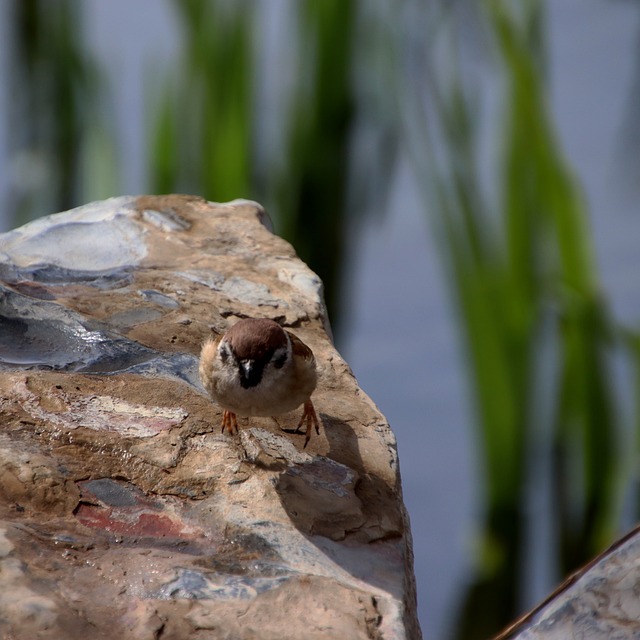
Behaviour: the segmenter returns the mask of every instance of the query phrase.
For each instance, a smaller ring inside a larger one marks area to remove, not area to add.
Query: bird
[[[319,435],[319,421],[310,397],[317,385],[317,372],[314,354],[310,348],[294,334],[284,329],[275,321],[263,318],[244,318],[232,325],[223,335],[209,338],[203,345],[200,356],[199,371],[204,388],[215,402],[223,408],[222,433],[227,431],[232,435],[238,432],[237,416],[274,416],[294,410],[302,404],[304,408],[296,433],[306,421],[305,449],[311,437],[312,426]]]

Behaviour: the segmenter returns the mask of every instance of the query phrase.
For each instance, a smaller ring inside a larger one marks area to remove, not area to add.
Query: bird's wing
[[[292,348],[293,354],[301,357],[305,360],[310,361],[315,361],[314,355],[311,349],[295,335],[288,331],[286,331],[291,341]]]

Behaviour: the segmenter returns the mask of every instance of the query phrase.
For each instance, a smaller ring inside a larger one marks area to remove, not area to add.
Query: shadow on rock
[[[360,587],[367,584],[401,601],[403,596],[398,591],[397,576],[406,562],[402,515],[396,505],[397,497],[381,478],[365,470],[360,453],[357,435],[348,423],[323,414],[322,420],[332,457],[317,455],[296,448],[289,438],[260,428],[241,429],[240,438],[249,463],[278,473],[272,479],[275,490],[286,513],[303,538],[299,540],[294,553],[289,549],[287,555],[324,558],[317,566],[332,566],[337,574],[332,577]],[[269,527],[263,532],[267,539],[279,539]]]

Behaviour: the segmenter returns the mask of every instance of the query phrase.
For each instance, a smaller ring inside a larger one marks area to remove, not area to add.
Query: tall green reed
[[[287,161],[276,174],[267,177],[268,191],[278,212],[283,236],[291,240],[303,259],[315,268],[327,286],[325,298],[331,317],[337,318],[337,304],[340,298],[340,283],[344,257],[345,220],[347,212],[347,185],[349,177],[349,154],[355,107],[351,79],[355,29],[356,3],[339,0],[311,0],[297,5],[297,38],[301,48],[290,118],[284,144]]]
[[[254,70],[251,42],[253,12],[249,2],[228,3],[203,0],[174,0],[173,5],[182,30],[182,55],[163,95],[159,98],[152,140],[152,150],[150,160],[152,193],[178,192],[197,193],[210,200],[225,201],[240,197],[250,197],[251,187],[253,130],[251,82]]]
[[[295,33],[289,33],[290,55],[296,58],[289,81],[293,88],[287,121],[275,155],[284,161],[260,160],[256,140],[261,120],[258,84],[256,2],[227,2],[203,0],[176,0],[174,4],[182,29],[183,52],[174,75],[159,102],[151,143],[152,191],[156,193],[182,191],[197,193],[211,200],[224,201],[243,196],[264,202],[274,216],[278,232],[294,244],[301,257],[323,278],[330,315],[335,318],[344,250],[343,243],[347,198],[349,135],[353,119],[353,103],[350,80],[355,4],[338,0],[315,0],[290,5],[297,20]]]
[[[98,70],[81,38],[81,6],[77,0],[60,0],[54,3],[43,0],[17,0],[11,3],[8,15],[11,22],[10,73],[9,77],[12,99],[8,106],[11,125],[8,130],[12,166],[11,199],[10,209],[16,212],[15,223],[20,224],[32,218],[52,211],[68,209],[81,203],[88,191],[82,185],[90,185],[92,190],[104,190],[109,174],[108,168],[99,180],[90,177],[91,169],[98,165],[105,169],[97,158],[108,146],[99,102],[100,92]]]
[[[470,386],[476,410],[486,486],[484,527],[481,535],[478,575],[465,600],[457,632],[459,638],[484,638],[516,615],[523,603],[523,559],[529,527],[525,506],[528,482],[537,482],[532,452],[549,438],[553,457],[552,500],[558,534],[557,549],[559,572],[565,574],[600,550],[613,536],[619,517],[621,476],[620,445],[622,435],[621,396],[613,386],[612,363],[613,349],[625,349],[601,291],[591,244],[588,216],[581,190],[564,159],[549,115],[543,74],[542,3],[531,0],[516,7],[500,0],[487,0],[477,17],[492,43],[494,60],[501,77],[501,158],[494,173],[495,185],[487,190],[475,112],[478,102],[458,66],[431,70],[429,84],[431,103],[428,146],[416,152],[431,157],[426,166],[428,194],[467,353]],[[450,50],[455,59],[456,41],[452,41]]]

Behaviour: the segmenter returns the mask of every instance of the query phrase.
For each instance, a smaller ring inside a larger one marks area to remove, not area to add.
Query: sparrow
[[[303,404],[303,413],[296,430],[298,432],[306,420],[305,448],[310,440],[313,425],[319,435],[318,419],[310,397],[316,386],[317,378],[315,359],[312,350],[296,336],[283,328],[273,320],[266,319],[246,318],[237,322],[221,336],[209,339],[204,343],[200,357],[199,372],[204,387],[214,401],[223,408],[222,433],[227,429],[231,435],[238,432],[237,416],[273,416],[288,412]]]

